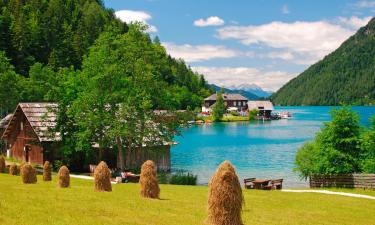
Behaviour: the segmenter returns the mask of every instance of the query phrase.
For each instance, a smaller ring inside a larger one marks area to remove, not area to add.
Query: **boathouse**
[[[233,94],[223,93],[222,96],[226,109],[233,108],[231,109],[236,108],[238,112],[239,111],[243,111],[247,110],[247,105],[248,99],[245,97],[239,94]],[[203,113],[204,112],[211,112],[213,106],[216,102],[217,96],[217,94],[212,94],[212,95],[204,99],[204,104],[202,108]]]
[[[255,109],[259,111],[259,112],[258,116],[262,118],[267,118],[267,119],[271,118],[271,113],[274,109],[273,105],[271,101],[248,101],[248,110],[250,111]]]

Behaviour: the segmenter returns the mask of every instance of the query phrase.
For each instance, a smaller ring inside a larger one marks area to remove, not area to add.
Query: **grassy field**
[[[203,224],[206,216],[207,187],[199,186],[183,186],[161,185],[161,200],[143,199],[139,197],[139,184],[127,184],[113,185],[113,193],[99,193],[94,191],[92,181],[71,179],[71,188],[65,189],[58,189],[56,183],[56,178],[51,182],[43,182],[39,176],[37,184],[23,185],[19,176],[15,177],[5,174],[0,174],[0,224],[4,225],[11,224],[91,224],[172,225],[192,225]],[[359,224],[370,225],[375,223],[375,201],[373,200],[309,193],[288,193],[277,191],[266,191],[244,190],[246,204],[243,213],[244,224]],[[374,195],[374,191],[366,193]]]

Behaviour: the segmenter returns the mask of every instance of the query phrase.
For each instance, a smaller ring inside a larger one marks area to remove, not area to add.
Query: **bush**
[[[53,167],[54,171],[59,171],[59,170],[63,165],[62,161],[58,160],[55,160],[53,164]]]
[[[359,148],[361,129],[359,125],[359,115],[345,107],[342,108],[331,112],[332,117],[332,121],[325,123],[324,127],[318,132],[314,141],[304,145],[298,150],[295,161],[296,169],[304,179],[312,175],[326,175],[349,174],[357,172],[362,172],[361,165],[361,149]]]
[[[26,164],[21,167],[21,174],[22,180],[24,184],[32,184],[37,182],[37,173],[35,168],[33,168],[30,164]]]
[[[0,173],[5,173],[6,168],[5,159],[3,155],[0,155]]]
[[[244,202],[242,191],[238,177],[233,166],[228,161],[224,161],[219,167],[212,178],[209,184],[208,209],[208,216],[207,220],[208,224],[217,225],[243,225],[241,215]]]
[[[12,175],[17,175],[18,173],[18,169],[16,164],[14,163],[10,165],[9,170],[9,174]]]
[[[52,180],[51,171],[51,167],[49,161],[45,161],[43,168],[43,181],[50,181]]]
[[[141,196],[147,198],[159,198],[160,192],[160,190],[157,178],[156,167],[153,161],[149,160],[148,160],[142,165],[141,170],[140,181],[139,181],[141,188]]]
[[[70,186],[70,174],[69,169],[65,166],[63,166],[59,169],[58,174],[58,181],[59,179],[58,186],[61,188],[66,188]]]
[[[255,120],[255,119],[258,115],[259,111],[256,109],[252,109],[254,110],[250,110],[248,114],[249,120],[252,121],[250,120]]]
[[[361,155],[362,160],[361,165],[361,169],[366,173],[375,173],[375,116],[370,119],[370,121],[371,125],[369,129],[362,135],[361,141],[362,157]]]
[[[95,191],[105,191],[110,192],[112,191],[111,180],[110,182],[111,175],[110,171],[107,165],[104,161],[101,161],[95,169],[94,174]]]
[[[170,184],[183,185],[196,185],[197,183],[197,176],[189,173],[186,174],[182,172],[175,174],[171,176],[171,178],[169,182]]]
[[[236,111],[232,111],[229,113],[233,116],[240,116],[240,113]]]

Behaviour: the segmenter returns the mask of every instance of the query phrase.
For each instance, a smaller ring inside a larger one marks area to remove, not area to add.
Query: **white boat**
[[[292,118],[292,114],[289,112],[281,112],[280,114],[280,118],[283,119],[291,119]]]

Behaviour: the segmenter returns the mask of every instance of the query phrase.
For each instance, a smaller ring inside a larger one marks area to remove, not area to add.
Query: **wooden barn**
[[[53,103],[19,103],[8,124],[2,135],[2,139],[6,141],[7,147],[10,151],[10,156],[18,160],[21,160],[32,163],[42,164],[47,160],[51,161],[53,158],[54,150],[60,140],[60,135],[52,130],[56,127],[56,116],[57,104]]]
[[[0,121],[0,137],[2,136],[6,128],[7,127],[10,120],[11,119],[13,114],[10,114],[8,115],[2,119]],[[7,145],[6,141],[1,139],[0,140],[0,154],[2,154],[6,155]]]
[[[8,117],[8,121],[3,133],[2,140],[7,143],[6,148],[10,150],[10,156],[18,160],[39,164],[43,164],[46,161],[54,162],[56,159],[60,159],[58,150],[60,146],[61,140],[60,134],[54,131],[57,124],[57,118],[56,113],[58,109],[58,104],[54,103],[19,103],[14,113]],[[154,161],[160,171],[169,171],[171,166],[170,157],[170,148],[171,144],[164,144],[163,146],[145,147],[140,148],[126,154],[125,164],[129,168],[139,169],[143,162],[149,159]],[[116,166],[116,155],[103,155],[110,165]],[[98,149],[95,144],[92,146],[94,155],[99,156]]]

